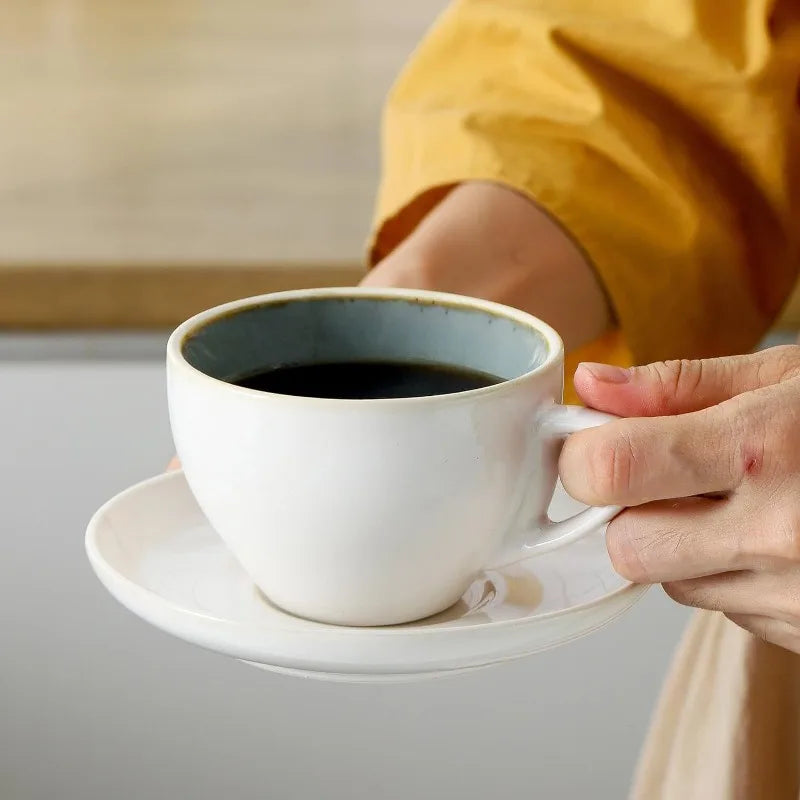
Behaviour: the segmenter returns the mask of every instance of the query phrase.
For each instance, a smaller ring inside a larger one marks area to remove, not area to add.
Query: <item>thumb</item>
[[[686,413],[707,408],[742,393],[773,384],[800,374],[800,346],[790,345],[773,348],[753,354],[701,360],[674,360],[625,369],[603,364],[583,363],[578,366],[574,379],[575,388],[581,400],[590,407],[622,416],[660,416]]]

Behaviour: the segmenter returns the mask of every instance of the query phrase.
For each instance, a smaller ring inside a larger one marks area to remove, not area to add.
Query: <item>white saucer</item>
[[[88,526],[85,546],[95,572],[112,595],[128,609],[157,627],[187,641],[270,670],[330,680],[370,682],[411,680],[470,670],[555,647],[600,628],[630,608],[642,595],[647,587],[629,584],[612,570],[606,553],[602,529],[565,548],[499,571],[488,571],[477,578],[456,606],[424,621],[384,628],[348,628],[317,623],[295,617],[272,605],[256,588],[204,518],[180,471],[157,476],[122,492],[99,509]],[[559,489],[550,512],[557,518],[567,517],[577,505]]]

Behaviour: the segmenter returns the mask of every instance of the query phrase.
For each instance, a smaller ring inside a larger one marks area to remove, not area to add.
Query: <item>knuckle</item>
[[[662,588],[671,599],[680,604],[689,606],[693,605],[692,600],[692,593],[687,587],[685,583],[678,581],[673,582],[666,582],[662,584]]]
[[[609,523],[606,536],[606,546],[612,566],[616,572],[624,578],[632,582],[641,584],[652,583],[651,572],[637,545],[635,535],[635,526],[631,522],[631,512],[624,512]]]
[[[696,586],[692,581],[676,581],[663,584],[664,590],[669,597],[680,604],[688,607],[701,608],[714,611],[719,611],[723,609],[720,600],[712,593],[705,591],[700,587]]]
[[[692,584],[687,581],[672,581],[661,585],[669,598],[670,596],[676,603],[680,603],[683,606],[690,606],[694,608],[708,607],[703,601],[702,595]]]
[[[694,393],[702,382],[703,376],[703,361],[699,360],[694,360],[682,359],[677,361],[673,368],[675,375],[675,393],[678,395],[690,395]]]
[[[607,547],[608,553],[613,569],[623,578],[634,583],[649,583],[647,574],[637,560],[633,559],[621,537],[612,535],[607,535]]]
[[[696,391],[703,378],[703,364],[701,360],[679,359],[652,363],[646,367],[653,382],[658,388],[660,397],[664,403],[670,399],[691,395]]]
[[[691,395],[695,392],[703,379],[703,361],[688,359],[675,359],[670,361],[658,361],[635,369],[642,370],[646,381],[654,387],[653,410],[654,414],[666,414],[674,400]]]
[[[598,440],[592,448],[589,456],[590,478],[596,496],[603,504],[626,504],[630,502],[636,456],[631,436],[623,430],[615,435]]]

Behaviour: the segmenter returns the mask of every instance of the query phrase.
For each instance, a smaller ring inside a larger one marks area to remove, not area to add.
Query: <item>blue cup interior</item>
[[[230,383],[261,371],[286,366],[329,363],[386,361],[442,364],[486,373],[505,381],[519,377],[543,364],[549,356],[549,344],[542,332],[511,317],[470,306],[422,299],[332,296],[270,300],[224,313],[186,335],[181,346],[182,354],[189,364],[206,375]]]

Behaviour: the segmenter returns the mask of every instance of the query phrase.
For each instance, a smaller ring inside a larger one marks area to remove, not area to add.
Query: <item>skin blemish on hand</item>
[[[753,478],[757,476],[761,470],[763,459],[763,455],[750,451],[745,451],[742,455],[742,463],[743,467],[742,472],[742,480],[749,478]]]

